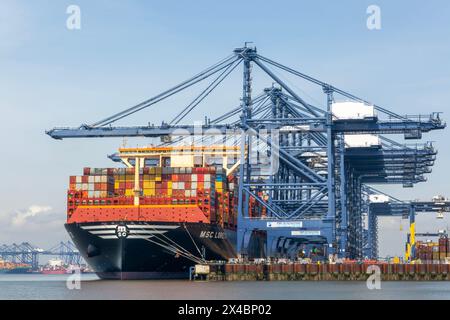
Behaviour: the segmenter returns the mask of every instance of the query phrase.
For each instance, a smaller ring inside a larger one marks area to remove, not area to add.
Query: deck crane
[[[170,144],[190,136],[232,136],[240,147],[239,171],[237,251],[244,256],[248,242],[255,230],[265,232],[267,236],[267,251],[271,254],[271,244],[281,239],[294,239],[300,243],[323,244],[331,254],[336,253],[342,257],[361,258],[363,253],[362,202],[362,188],[369,183],[392,183],[410,186],[423,180],[434,160],[435,152],[433,148],[424,146],[414,148],[388,142],[378,148],[350,148],[344,138],[349,135],[360,135],[403,134],[406,139],[420,139],[424,132],[446,128],[438,113],[422,116],[402,116],[325,82],[319,80],[258,54],[256,48],[245,46],[234,50],[231,55],[183,82],[149,99],[99,121],[73,128],[55,128],[46,132],[53,139],[120,137],[177,137],[177,139],[166,139],[164,144]],[[242,63],[243,84],[240,103],[221,116],[198,125],[182,124],[183,120]],[[186,105],[172,120],[159,125],[117,126],[116,122],[142,110],[146,109],[205,80],[210,81],[197,97]],[[285,72],[319,87],[325,95],[326,108],[316,107],[280,78],[277,72]],[[337,96],[372,107],[378,113],[370,118],[342,119],[333,114],[333,106]],[[271,156],[272,172],[262,174],[259,165],[252,163],[250,157],[255,141],[261,142],[268,147],[266,151],[255,151]],[[257,96],[252,96],[252,66],[259,67],[274,83]],[[248,202],[251,197],[267,209],[267,217],[249,217]],[[263,190],[268,199],[260,196],[255,190]],[[364,164],[364,159],[371,160]]]

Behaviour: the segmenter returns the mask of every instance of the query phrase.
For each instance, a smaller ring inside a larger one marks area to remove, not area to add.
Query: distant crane
[[[68,241],[65,242],[61,241],[56,245],[47,250],[42,249],[27,242],[24,242],[20,244],[0,245],[0,256],[3,260],[15,263],[22,263],[31,265],[33,270],[37,270],[39,267],[39,256],[55,256],[66,264],[69,265],[80,265],[82,261],[82,258],[78,250],[72,242]]]

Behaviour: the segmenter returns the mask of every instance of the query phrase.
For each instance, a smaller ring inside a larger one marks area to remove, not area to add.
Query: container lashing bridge
[[[235,49],[231,55],[187,80],[149,99],[99,121],[74,128],[55,128],[45,133],[56,139],[119,137],[163,137],[163,145],[174,144],[186,137],[198,135],[203,142],[206,136],[224,137],[223,142],[231,139],[241,147],[237,172],[239,181],[237,252],[244,256],[254,232],[265,232],[267,256],[276,256],[284,253],[283,248],[299,248],[303,245],[323,245],[327,252],[345,258],[362,258],[366,255],[373,257],[377,255],[377,216],[394,214],[394,211],[385,211],[370,203],[369,196],[378,192],[369,185],[376,184],[398,184],[406,188],[426,180],[425,175],[430,173],[437,153],[430,143],[409,145],[397,142],[385,136],[402,134],[405,139],[421,139],[423,134],[446,126],[439,113],[417,116],[400,115],[345,91],[258,54],[256,48],[245,45],[245,47]],[[193,110],[240,65],[242,65],[242,91],[239,104],[213,120],[206,118],[203,124],[183,124],[182,120]],[[162,101],[205,80],[209,81],[199,95],[171,120],[158,125],[117,126],[116,122]],[[298,91],[283,81],[279,73],[284,73],[316,86],[324,93],[323,107],[314,105]],[[255,66],[269,77],[272,84],[256,96],[252,96],[253,72]],[[252,216],[248,209],[250,198],[266,208],[266,216]],[[269,170],[251,159],[269,155]],[[405,205],[419,213],[420,207],[410,202]],[[389,205],[395,207],[398,201],[390,196]],[[364,222],[367,213],[369,217],[368,227]],[[257,145],[267,146],[262,151]]]

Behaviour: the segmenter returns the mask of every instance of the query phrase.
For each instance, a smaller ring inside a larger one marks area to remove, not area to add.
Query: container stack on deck
[[[109,197],[114,195],[114,185],[113,170],[104,168],[98,169],[85,168],[82,176],[71,176],[70,181],[69,190],[74,191],[81,191],[85,197],[94,198],[100,198]]]
[[[224,169],[212,167],[145,167],[140,169],[139,176],[140,201],[141,205],[170,205],[197,204],[205,213],[209,217],[211,222],[217,222],[227,227],[235,228],[237,221],[237,217],[235,189],[237,182],[234,176],[227,177]],[[135,168],[83,168],[83,176],[71,176],[68,194],[68,213],[73,212],[76,207],[84,204],[101,206],[119,204],[123,205],[132,204],[135,193]],[[255,203],[250,209],[257,211]]]

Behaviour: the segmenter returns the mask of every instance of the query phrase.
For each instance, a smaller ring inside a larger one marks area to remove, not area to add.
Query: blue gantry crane
[[[372,188],[371,184],[397,184],[407,187],[426,180],[425,175],[430,173],[437,153],[430,143],[412,145],[397,143],[386,135],[403,135],[404,139],[421,139],[423,133],[445,128],[446,124],[441,120],[440,113],[425,115],[400,115],[380,106],[258,54],[256,48],[247,45],[235,49],[231,55],[187,80],[149,99],[99,121],[74,128],[55,128],[46,132],[54,139],[120,137],[161,137],[165,144],[176,143],[185,137],[196,136],[203,140],[205,136],[216,136],[240,145],[239,171],[237,251],[244,256],[255,232],[266,233],[266,249],[269,256],[288,254],[283,248],[298,248],[310,245],[321,245],[331,254],[346,258],[358,258],[377,255],[377,216],[397,213],[397,202],[390,196],[389,208],[370,202],[370,195],[383,194]],[[242,65],[242,91],[239,104],[215,119],[206,118],[202,124],[181,124],[182,120],[193,110],[240,65]],[[160,102],[205,80],[210,80],[200,94],[191,101],[171,120],[158,125],[117,126],[118,121]],[[323,93],[325,107],[316,106],[279,76],[280,71],[317,86]],[[253,67],[257,67],[271,79],[272,85],[253,97]],[[267,210],[267,216],[253,216],[249,211],[249,202],[252,198]],[[368,228],[364,226],[364,216],[368,214]],[[257,161],[262,158],[270,160],[263,164]],[[416,212],[420,207],[414,204]],[[288,253],[295,255],[295,250]]]
[[[42,249],[28,242],[23,242],[19,244],[14,243],[12,244],[6,244],[0,245],[0,258],[3,260],[15,263],[22,263],[31,265],[33,270],[39,270],[39,256],[54,256],[63,261],[67,265],[80,265],[82,261],[82,258],[78,250],[72,242],[68,241],[62,241],[48,249]]]

